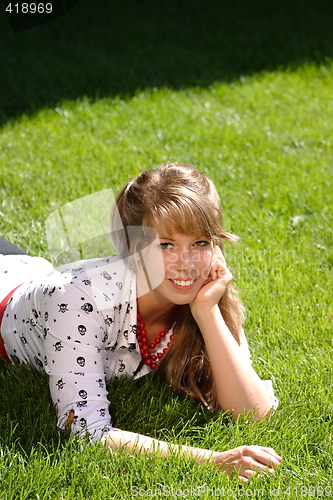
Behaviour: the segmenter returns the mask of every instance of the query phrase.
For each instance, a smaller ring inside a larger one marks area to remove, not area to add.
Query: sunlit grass
[[[235,421],[195,406],[189,399],[176,397],[168,388],[149,378],[136,382],[114,381],[110,388],[111,409],[117,426],[163,439],[218,450],[249,443],[271,446],[285,458],[275,478],[263,478],[239,489],[237,480],[227,478],[210,465],[200,467],[177,456],[165,461],[157,457],[141,458],[123,453],[111,454],[100,446],[88,447],[59,437],[45,378],[22,367],[1,367],[0,418],[0,499],[80,499],[129,498],[139,487],[143,490],[166,488],[183,491],[190,487],[228,488],[229,493],[222,498],[242,498],[249,489],[253,498],[272,498],[276,496],[295,499],[315,497],[333,498],[332,471],[333,408],[332,403],[332,267],[333,263],[332,236],[333,69],[328,63],[321,66],[306,64],[293,71],[262,72],[231,83],[216,83],[207,88],[190,88],[177,91],[166,88],[148,88],[125,99],[113,97],[96,100],[85,98],[60,102],[53,108],[42,109],[33,116],[23,116],[4,125],[1,132],[0,215],[1,234],[31,253],[48,257],[44,223],[49,214],[70,201],[106,188],[117,190],[128,180],[143,170],[169,160],[193,163],[216,183],[221,197],[226,229],[240,236],[239,244],[225,248],[240,295],[247,308],[246,330],[252,350],[254,365],[261,377],[272,379],[281,405],[270,421],[251,424],[245,418]],[[207,489],[200,498],[214,497]]]

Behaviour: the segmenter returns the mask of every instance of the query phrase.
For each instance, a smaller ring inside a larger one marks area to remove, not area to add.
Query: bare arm
[[[220,312],[218,303],[232,277],[220,248],[216,246],[214,250],[214,255],[209,274],[209,279],[199,292],[194,300],[190,305],[192,314],[198,325],[204,338],[217,392],[218,401],[222,409],[236,417],[244,411],[252,411],[255,418],[261,418],[269,412],[272,406],[270,398],[265,386],[252,367],[251,363],[244,355],[227,326]]]
[[[260,417],[266,414],[271,407],[270,399],[263,383],[252,368],[251,364],[246,358],[224,322],[217,304],[231,278],[224,262],[219,263],[217,258],[211,273],[211,281],[202,287],[194,301],[190,305],[192,313],[201,331],[205,341],[217,390],[219,403],[221,407],[236,416],[245,410],[251,410]],[[272,448],[256,446],[244,446],[221,452],[181,445],[171,444],[138,434],[121,430],[112,430],[107,435],[105,442],[112,450],[125,449],[130,453],[136,451],[142,454],[160,452],[165,459],[172,453],[183,453],[186,457],[194,459],[199,463],[210,461],[229,475],[236,471],[241,480],[246,481],[259,471],[267,471],[271,474],[282,460]]]
[[[218,452],[210,450],[186,446],[171,444],[151,438],[147,436],[121,430],[115,430],[108,433],[106,443],[112,450],[116,450],[124,448],[129,452],[150,453],[160,452],[165,459],[172,453],[183,453],[186,457],[195,459],[199,464],[209,460],[216,464],[221,471],[225,471],[229,476],[236,470],[240,479],[246,481],[258,471],[266,471],[273,474],[275,468],[282,460],[272,448],[261,447],[257,446],[243,446],[223,452]]]
[[[272,405],[269,395],[264,384],[254,370],[250,362],[243,353],[225,323],[218,306],[212,306],[200,307],[199,311],[195,316],[196,321],[203,335],[213,374],[219,404],[224,411],[227,411],[234,416],[237,416],[243,412],[251,410],[255,414],[255,418],[260,418],[267,414],[270,410]]]

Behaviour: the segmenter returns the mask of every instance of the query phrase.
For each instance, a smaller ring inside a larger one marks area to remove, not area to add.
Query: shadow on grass
[[[114,425],[125,430],[137,432],[161,439],[172,439],[180,434],[184,435],[198,433],[211,419],[222,418],[227,424],[231,418],[224,416],[220,416],[194,404],[188,396],[177,396],[169,386],[152,376],[146,376],[137,380],[127,377],[112,380],[109,385],[109,398],[111,402],[111,411]],[[0,446],[23,451],[28,457],[32,451],[42,448],[51,451],[60,446],[64,446],[69,437],[69,431],[60,431],[56,424],[56,413],[49,393],[48,380],[46,375],[36,369],[20,364],[8,365],[0,358]]]
[[[56,426],[56,416],[49,393],[47,377],[35,369],[30,369],[25,365],[8,365],[0,359],[0,444],[2,448],[6,446],[10,448],[14,445],[18,449],[22,450],[29,455],[32,449],[36,449],[40,446],[48,448],[61,441],[65,442],[66,436],[59,433]]]
[[[329,0],[278,0],[252,0],[209,0],[195,0],[191,2],[184,0],[140,0],[99,0],[95,2],[80,0],[79,4],[65,15],[48,23],[22,32],[13,33],[3,7],[0,16],[1,46],[0,65],[0,124],[25,113],[33,113],[44,107],[55,107],[59,101],[76,99],[86,96],[93,99],[118,95],[125,98],[146,87],[165,87],[178,89],[195,86],[206,87],[217,81],[231,81],[258,71],[297,66],[305,62],[327,63],[333,54],[333,3]]]

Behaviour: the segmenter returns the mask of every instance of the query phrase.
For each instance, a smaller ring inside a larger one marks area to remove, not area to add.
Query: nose
[[[177,266],[177,270],[180,271],[189,271],[193,268],[195,267],[195,266],[192,253],[190,250],[182,250],[178,255]]]

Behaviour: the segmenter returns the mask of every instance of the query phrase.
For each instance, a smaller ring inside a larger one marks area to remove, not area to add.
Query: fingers
[[[276,467],[282,461],[282,457],[281,457],[276,453],[274,449],[266,447],[260,447],[257,456],[257,460],[261,462],[264,465],[268,467]]]
[[[281,462],[282,458],[276,453],[274,449],[266,447],[252,446],[254,447],[249,447],[248,451],[246,454],[265,467],[276,467]]]
[[[282,459],[273,448],[256,446],[242,446],[219,454],[217,460],[221,465],[221,469],[226,471],[230,475],[236,472],[238,477],[241,481],[246,482],[251,478],[274,473],[276,468],[280,463]]]
[[[282,459],[272,448],[264,447],[252,446],[244,450],[244,454],[241,467],[238,472],[240,480],[247,482],[249,478],[255,476],[257,477],[261,475],[259,472],[263,472],[267,474],[272,474],[275,472],[275,468],[279,465]]]
[[[282,461],[282,457],[277,454],[273,448],[267,447],[260,447],[261,449],[262,450],[266,452],[270,455],[274,457],[280,462]]]
[[[222,279],[228,284],[232,279],[232,275],[228,268],[217,265],[216,268],[211,269],[210,274],[212,281],[214,281],[218,279]]]
[[[249,479],[254,478],[260,478],[264,477],[266,473],[272,474],[276,471],[272,470],[273,471],[263,470],[262,473],[259,473],[258,469],[246,469],[242,474],[238,476],[240,480],[244,482],[248,482]]]
[[[241,476],[249,478],[252,476],[260,476],[259,472],[263,472],[267,474],[273,474],[275,471],[275,469],[271,467],[265,466],[259,462],[258,462],[254,460],[252,461],[251,461],[246,465],[244,467],[245,470],[241,470]]]
[[[209,276],[213,281],[223,278],[226,281],[231,281],[232,275],[227,266],[225,258],[219,246],[217,244],[214,248],[214,252],[210,269]]]
[[[259,464],[251,463],[249,468],[245,469],[240,472],[238,472],[239,476],[238,475],[239,479],[245,482],[252,478],[261,478],[268,474],[270,475],[274,473],[276,471],[273,469],[271,469],[263,467]]]

